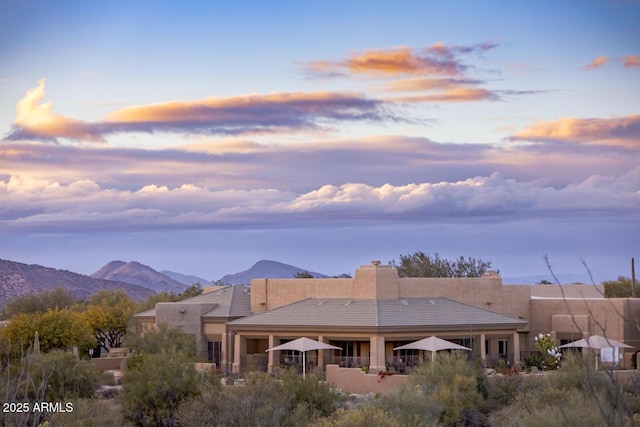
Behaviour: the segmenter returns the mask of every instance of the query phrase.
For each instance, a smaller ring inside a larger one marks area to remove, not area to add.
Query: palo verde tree
[[[617,280],[604,281],[602,284],[604,286],[605,298],[628,298],[632,296],[632,281],[630,277],[619,276]],[[636,296],[640,296],[640,286],[636,283]]]
[[[122,290],[101,290],[96,293],[90,298],[88,307],[84,314],[85,317],[101,347],[108,351],[112,348],[121,347],[129,322],[136,310],[136,303]]]
[[[419,251],[411,254],[401,255],[399,261],[391,261],[392,265],[397,268],[400,277],[443,277],[447,278],[476,277],[480,277],[488,271],[491,267],[491,262],[486,262],[478,258],[466,257],[461,256],[453,260],[442,258],[437,253],[433,255]]]

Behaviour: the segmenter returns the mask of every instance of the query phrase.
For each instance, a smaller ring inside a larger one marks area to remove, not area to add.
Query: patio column
[[[369,372],[374,373],[381,372],[386,370],[385,340],[384,336],[370,336],[370,355]]]
[[[513,335],[513,339],[514,345],[513,343],[514,361],[513,366],[515,367],[519,367],[520,363],[520,345],[519,334],[516,330]]]
[[[279,351],[269,351],[268,354],[268,362],[267,371],[271,374],[274,370],[274,366],[275,353],[278,353],[278,361],[280,360],[279,355]],[[276,346],[275,340],[275,336],[271,333],[268,338],[268,348],[272,348]]]
[[[483,363],[483,365],[486,361],[487,356],[486,351],[486,336],[483,332],[480,335],[480,349],[481,359]]]
[[[239,334],[235,335],[234,357],[234,361],[232,367],[232,371],[239,374],[241,366],[241,356],[246,354],[246,339]]]
[[[324,355],[327,350],[318,350],[318,357],[317,366],[321,368],[323,372],[324,370]],[[325,343],[324,336],[320,335],[316,339],[320,342]]]
[[[221,353],[222,351],[221,360],[221,365],[216,368],[227,370],[231,368],[233,361],[233,340],[234,338],[232,333],[222,333]]]

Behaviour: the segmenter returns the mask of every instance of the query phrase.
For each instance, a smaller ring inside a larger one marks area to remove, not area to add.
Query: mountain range
[[[43,292],[62,287],[70,291],[75,297],[85,299],[99,290],[106,289],[124,289],[134,300],[142,300],[155,292],[142,286],[123,282],[96,278],[64,270],[59,270],[38,265],[30,265],[12,261],[0,259],[0,306],[4,306],[6,302],[19,296],[34,292]]]
[[[159,272],[150,267],[138,262],[111,261],[90,276],[93,278],[119,281],[142,286],[157,292],[181,293],[189,286],[172,278],[165,274]]]

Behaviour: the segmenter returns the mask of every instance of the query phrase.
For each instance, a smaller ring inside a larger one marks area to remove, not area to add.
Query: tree
[[[391,261],[392,265],[397,268],[400,277],[447,277],[451,278],[456,277],[480,277],[488,271],[491,267],[491,262],[486,262],[480,259],[470,257],[466,258],[462,256],[454,260],[448,260],[440,257],[437,253],[433,255],[419,251],[412,254],[400,255],[399,262]]]
[[[84,316],[91,327],[95,336],[101,347],[108,351],[112,348],[120,347],[127,330],[128,325],[132,317],[136,310],[136,303],[122,290],[101,290],[96,293],[90,298],[88,307],[84,314]]]
[[[315,277],[307,271],[301,271],[303,272],[298,272],[294,274],[294,278],[301,279],[311,279]]]
[[[43,353],[56,349],[67,349],[76,345],[81,354],[85,354],[89,349],[94,347],[96,342],[91,329],[81,314],[68,310],[51,309],[44,313],[20,314],[13,316],[3,331],[4,338],[12,343],[14,354],[19,354],[34,344],[35,335],[38,331],[40,349]]]
[[[5,316],[9,318],[15,315],[22,313],[32,314],[33,313],[44,313],[50,309],[59,309],[61,310],[72,307],[82,302],[82,300],[75,297],[65,288],[56,288],[48,291],[37,293],[33,292],[17,297],[7,302],[5,309]]]
[[[622,276],[619,276],[617,280],[606,281],[602,282],[604,289],[606,298],[628,298],[632,296],[632,282],[630,278]],[[636,296],[640,296],[640,286],[636,283]]]

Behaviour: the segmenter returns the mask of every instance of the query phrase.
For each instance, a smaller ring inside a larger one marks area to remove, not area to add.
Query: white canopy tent
[[[432,360],[435,360],[435,355],[437,351],[444,350],[461,350],[472,351],[472,349],[434,336],[432,336],[411,343],[394,348],[394,350],[413,349],[428,351],[432,352]]]
[[[618,341],[614,340],[598,335],[593,335],[585,339],[581,339],[561,346],[558,348],[589,348],[599,350],[613,348],[613,349],[624,348],[634,348],[633,346],[622,343]],[[596,353],[596,370],[598,367],[598,356]]]
[[[306,352],[309,351],[317,350],[336,349],[341,350],[341,348],[336,346],[324,343],[306,337],[302,337],[286,343],[267,349],[266,352],[280,350],[292,350],[301,352],[303,357],[303,377],[306,377]]]

